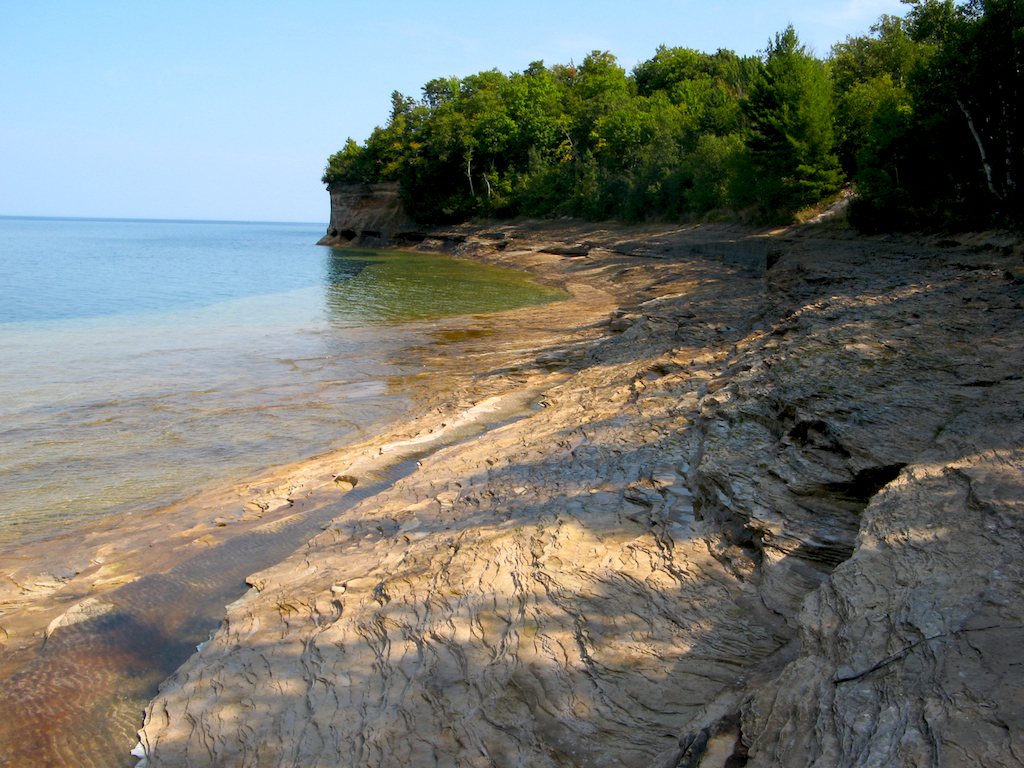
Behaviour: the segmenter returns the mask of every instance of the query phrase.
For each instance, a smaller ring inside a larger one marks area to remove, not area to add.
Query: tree
[[[756,192],[764,214],[768,219],[788,220],[800,208],[813,204],[838,191],[842,178],[835,150],[831,85],[824,63],[813,57],[799,41],[793,27],[789,27],[769,43],[763,73],[754,83],[742,109],[750,121],[750,132],[747,145],[756,180]]]
[[[330,187],[335,184],[354,183],[367,183],[371,175],[368,171],[367,165],[368,155],[364,147],[359,146],[350,136],[346,142],[344,148],[330,157],[322,178],[322,182]]]
[[[1024,222],[1018,179],[1023,158],[1018,133],[1021,117],[1020,98],[1024,91],[1024,3],[1020,0],[972,0],[955,11],[937,31],[938,50],[933,69],[940,76],[929,81],[931,98],[950,107],[955,105],[961,127],[958,137],[951,136],[974,169],[973,185],[981,188],[982,180],[989,195],[980,194],[1009,220]],[[924,17],[929,3],[917,3],[912,16]]]
[[[678,83],[713,74],[707,62],[707,55],[693,49],[679,48],[670,48],[660,45],[654,57],[637,65],[632,72],[640,96],[650,97],[657,91],[669,91]]]
[[[851,210],[851,221],[863,229],[922,227],[956,228],[1024,225],[1024,201],[1018,186],[1023,159],[1019,137],[1022,51],[1024,47],[1024,2],[1020,0],[973,0],[957,8],[950,0],[915,0],[902,25],[914,49],[904,85],[875,82],[873,105],[864,93],[871,81],[852,86],[844,97],[860,115],[861,149],[857,156],[855,182],[860,198]]]
[[[848,177],[856,179],[858,175],[858,159],[863,156],[870,144],[876,153],[895,136],[891,108],[898,105],[902,120],[908,127],[911,114],[911,97],[907,87],[911,73],[928,52],[927,46],[910,38],[904,18],[884,15],[871,28],[871,34],[857,37],[847,37],[846,41],[833,46],[829,66],[834,88],[838,152],[842,167]],[[882,119],[880,110],[888,110]],[[879,118],[884,124],[875,124]]]

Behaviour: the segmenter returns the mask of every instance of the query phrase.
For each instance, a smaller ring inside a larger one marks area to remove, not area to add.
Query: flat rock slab
[[[385,448],[419,454],[415,472],[332,518],[306,547],[248,579],[256,592],[229,607],[225,624],[163,687],[148,709],[138,750],[147,766],[703,766],[1019,766],[1022,692],[1015,665],[1024,644],[1024,555],[1019,521],[1024,490],[1024,293],[1021,242],[1000,234],[941,243],[921,238],[857,238],[816,227],[770,233],[737,228],[649,226],[625,231],[579,223],[520,222],[456,229],[414,245],[537,272],[541,280],[570,290],[571,302],[470,322],[480,335],[443,335],[419,352],[424,361],[446,361],[446,375],[425,381],[417,416],[364,445],[281,473],[251,500],[262,514],[280,495],[362,487]],[[481,431],[462,420],[518,393],[534,415]],[[553,258],[550,247],[588,246],[587,258]],[[494,248],[495,232],[515,246]]]
[[[167,683],[149,709],[141,738],[149,766],[280,765],[425,766],[715,766],[1020,765],[1023,692],[1014,666],[1024,643],[1024,557],[1020,523],[1024,490],[1024,291],[1005,275],[1022,248],[965,244],[953,252],[929,242],[831,239],[815,228],[771,236],[726,228],[657,232],[657,263],[618,255],[635,241],[581,225],[561,241],[596,243],[603,257],[531,264],[554,280],[618,279],[636,290],[615,316],[629,320],[575,346],[565,379],[547,391],[538,414],[422,458],[418,472],[339,517],[304,550],[252,578],[260,594],[231,611],[222,630]],[[551,238],[550,228],[511,232],[519,244]],[[540,365],[568,359],[554,350],[533,350]],[[481,251],[487,260],[532,258],[520,252]],[[750,261],[772,251],[772,269],[751,270]]]

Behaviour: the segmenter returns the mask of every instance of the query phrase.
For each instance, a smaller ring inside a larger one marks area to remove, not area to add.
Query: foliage
[[[520,73],[489,72],[430,80],[416,99],[394,92],[390,119],[362,144],[350,139],[329,161],[322,180],[328,185],[399,181],[409,215],[425,223],[453,222],[476,216],[575,216],[629,220],[716,218],[754,209],[763,220],[790,221],[797,210],[829,198],[848,177],[859,194],[852,219],[866,228],[1020,221],[1021,200],[1016,181],[1023,163],[1018,136],[1023,0],[971,0],[959,8],[950,0],[914,0],[906,17],[882,16],[867,35],[846,38],[822,61],[802,46],[792,26],[776,35],[761,57],[741,57],[726,49],[712,53],[663,46],[628,74],[608,51],[591,51],[579,65],[532,63]]]
[[[949,0],[918,0],[912,3],[898,36],[891,21],[888,29],[875,28],[876,37],[866,45],[876,50],[871,65],[890,75],[890,81],[862,76],[847,92],[852,110],[860,108],[860,126],[850,131],[859,141],[854,181],[860,196],[852,211],[852,221],[862,228],[872,230],[915,227],[957,228],[1024,225],[1024,206],[1018,180],[1024,159],[1017,134],[1021,122],[1022,62],[1024,47],[1024,2],[1020,0],[974,0],[958,7]],[[898,65],[886,64],[879,52],[886,47],[899,49]]]
[[[742,105],[750,121],[749,156],[756,178],[755,194],[766,219],[791,218],[799,210],[837,192],[842,180],[838,162],[833,126],[832,89],[824,63],[809,55],[791,25],[769,45],[764,70],[754,83],[750,96]]]

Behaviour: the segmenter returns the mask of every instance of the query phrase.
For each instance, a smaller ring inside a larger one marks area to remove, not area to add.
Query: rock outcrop
[[[405,213],[400,196],[399,186],[397,181],[373,184],[334,184],[329,189],[331,204],[331,216],[326,235],[320,240],[319,245],[340,245],[355,240],[363,240],[370,244],[390,239],[401,233],[416,230],[416,225]]]
[[[1018,660],[1024,649],[1024,287],[1019,240],[990,238],[971,244],[893,238],[848,240],[812,229],[772,235],[711,228],[657,233],[639,243],[593,228],[562,234],[563,242],[586,244],[586,253],[553,256],[540,231],[510,231],[501,248],[469,231],[464,252],[496,263],[530,265],[555,279],[627,298],[600,328],[551,324],[552,342],[488,356],[479,381],[541,369],[562,374],[535,415],[421,457],[419,470],[342,514],[295,556],[250,578],[254,596],[232,607],[220,632],[165,684],[148,711],[140,747],[148,766],[628,766],[658,768],[747,766],[1019,766],[1024,764],[1024,711]],[[333,470],[358,480],[362,465],[348,460]]]
[[[809,254],[786,256],[767,278],[769,297],[801,296],[801,305],[773,326],[756,353],[739,348],[728,364],[732,371],[703,430],[705,450],[698,467],[704,518],[719,521],[722,554],[733,551],[742,568],[751,554],[762,600],[798,630],[799,657],[741,703],[742,729],[751,766],[1016,766],[1022,763],[1022,681],[1015,669],[1024,639],[1022,516],[1024,510],[1024,334],[1020,322],[1024,291],[1004,260],[990,258],[989,249],[959,254],[873,250],[868,271],[843,258],[825,263]]]

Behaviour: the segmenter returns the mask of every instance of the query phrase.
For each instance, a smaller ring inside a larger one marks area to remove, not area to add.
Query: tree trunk
[[[967,120],[968,125],[977,145],[981,158],[989,189],[993,195],[1002,201],[1003,197],[999,192],[994,185],[991,166],[984,148],[982,139],[975,127],[973,119],[969,111],[961,100],[957,98],[957,103]]]
[[[998,86],[1001,96],[1003,116],[1003,122],[1005,133],[1005,190],[1008,197],[1013,201],[1016,196],[1016,182],[1013,165],[1014,157],[1014,146],[1015,120],[1017,108],[1015,100],[1012,104],[1003,95],[1003,85],[1000,81]]]

